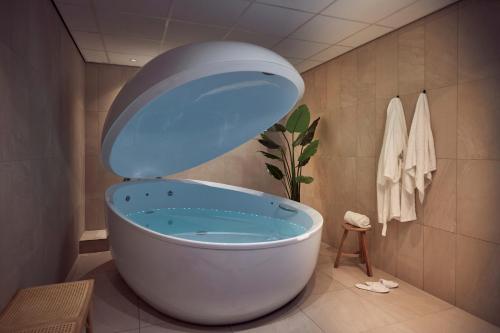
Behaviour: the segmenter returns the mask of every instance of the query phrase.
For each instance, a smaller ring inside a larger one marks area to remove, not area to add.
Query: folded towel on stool
[[[351,211],[347,211],[344,216],[344,220],[348,223],[361,228],[367,228],[371,227],[369,218],[367,216],[357,213]]]

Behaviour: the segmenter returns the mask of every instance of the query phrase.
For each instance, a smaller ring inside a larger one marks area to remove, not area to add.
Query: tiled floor
[[[384,295],[371,293],[354,288],[354,283],[369,280],[361,268],[352,262],[345,262],[337,269],[332,269],[335,250],[323,244],[315,274],[303,292],[286,306],[267,316],[251,322],[227,327],[201,327],[180,322],[159,313],[139,299],[127,286],[116,270],[109,252],[80,255],[71,279],[93,277],[96,281],[93,309],[95,332],[165,333],[170,332],[237,332],[272,333],[361,332],[388,332],[461,333],[465,332],[476,333],[500,332],[500,328],[492,325],[429,294],[376,269],[372,281],[381,277],[397,280],[401,286]]]

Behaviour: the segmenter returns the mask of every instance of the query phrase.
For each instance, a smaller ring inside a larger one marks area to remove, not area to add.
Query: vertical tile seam
[[[425,207],[426,201],[420,204],[422,205],[421,214],[422,219],[421,223],[422,229],[422,250],[421,248],[422,254],[422,268],[421,273],[422,289],[425,290],[424,270],[425,264],[425,211]],[[426,84],[427,80],[426,73],[426,52],[427,38],[426,40],[427,34],[427,25],[428,19],[424,19],[422,22],[422,26],[424,31],[423,36],[423,89],[426,89]]]
[[[455,213],[456,219],[455,234],[455,238],[454,273],[454,281],[453,304],[457,306],[457,274],[458,250],[459,220],[458,211],[459,213],[458,204],[458,194],[459,190],[458,185],[458,173],[459,169],[458,164],[458,156],[459,158],[458,145],[459,111],[460,110],[459,99],[459,83],[460,85],[459,75],[460,53],[459,54],[460,46],[460,13],[462,9],[460,2],[457,6],[456,25],[457,25],[456,34],[457,41],[456,45],[457,59],[456,66],[457,84],[456,91],[457,89],[456,99],[457,111],[455,129],[455,141],[456,149],[455,156],[456,160],[455,165],[456,170],[455,185],[456,194],[455,201]]]
[[[82,161],[83,165],[82,170],[81,189],[82,193],[81,194],[82,198],[80,199],[82,207],[81,209],[82,221],[81,223],[83,228],[82,232],[79,236],[81,237],[86,230],[86,220],[87,216],[86,211],[86,169],[87,147],[87,87],[88,89],[87,80],[87,64],[84,60],[83,67],[83,123],[84,121],[83,130],[83,138]],[[79,241],[78,243],[78,253],[79,251]],[[78,256],[74,263],[75,266]],[[67,274],[71,273],[71,271]]]
[[[356,72],[355,83],[356,85],[355,89],[356,93],[355,116],[355,126],[356,130],[355,141],[355,150],[354,157],[355,155],[354,166],[355,188],[355,194],[354,199],[355,197],[354,205],[356,210],[358,210],[359,203],[358,200],[358,148],[359,134],[358,136],[359,130],[359,116],[358,112],[359,104],[359,96],[358,96],[360,84],[358,79],[359,77],[359,51],[355,51],[354,54],[356,58]]]
[[[399,96],[400,85],[399,78],[399,47],[400,29],[395,30],[396,37],[396,57],[395,61],[396,71],[396,96],[398,96]],[[399,227],[398,225],[397,232],[395,242],[395,274],[398,278],[399,276],[399,263],[398,265],[399,259],[398,261],[399,253],[399,241],[400,235],[399,231]],[[390,102],[390,99],[394,98],[395,96],[391,96],[389,100]],[[387,115],[386,117],[386,123],[387,121]],[[384,128],[385,128],[385,124],[384,123]],[[384,130],[385,133],[385,129]]]
[[[373,104],[374,102],[374,124],[373,122],[375,136],[374,137],[375,142],[374,147],[375,148],[373,153],[375,174],[375,195],[377,190],[376,185],[376,174],[378,166],[377,151],[378,153],[377,140],[378,135],[377,126],[377,76],[378,78],[377,71],[377,47],[380,40],[381,35],[380,37],[371,42],[375,45],[373,45],[373,51],[375,56],[374,69],[374,99]],[[375,197],[375,207],[377,207],[376,196]],[[370,244],[368,244],[369,250],[370,248]]]

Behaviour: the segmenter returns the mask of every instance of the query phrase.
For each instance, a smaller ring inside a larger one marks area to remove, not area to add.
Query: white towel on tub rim
[[[401,182],[402,172],[404,164],[403,160],[406,152],[407,138],[407,129],[401,100],[397,97],[391,99],[388,106],[383,142],[378,164],[377,177],[377,200],[378,222],[383,224],[382,235],[386,236],[387,222],[393,219],[400,220],[401,216]]]

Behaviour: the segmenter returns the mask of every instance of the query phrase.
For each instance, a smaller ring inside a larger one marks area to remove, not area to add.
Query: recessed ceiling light
[[[130,60],[131,62],[135,62],[138,60],[134,58],[131,58]]]

